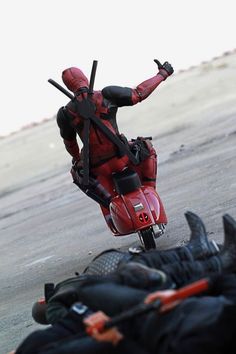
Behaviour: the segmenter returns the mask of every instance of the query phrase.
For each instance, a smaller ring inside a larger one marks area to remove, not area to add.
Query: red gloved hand
[[[89,335],[99,342],[109,342],[113,344],[114,346],[118,344],[123,338],[123,336],[116,327],[111,328],[104,331],[103,330],[102,328],[104,323],[109,320],[109,318],[106,314],[101,311],[99,311],[87,317],[83,321],[87,328],[86,330]]]

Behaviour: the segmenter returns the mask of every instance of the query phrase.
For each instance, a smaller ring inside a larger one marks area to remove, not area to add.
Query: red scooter
[[[114,235],[119,236],[127,235],[133,233],[138,233],[142,244],[146,250],[147,249],[156,248],[155,238],[159,237],[164,231],[164,225],[160,224],[159,220],[160,214],[160,206],[158,194],[152,187],[142,185],[139,177],[137,173],[129,168],[124,169],[126,170],[113,174],[114,187],[117,194],[110,200],[109,207],[110,213],[109,218],[105,218],[108,225]]]
[[[114,189],[116,193],[115,197],[105,198],[101,197],[97,191],[97,181],[90,176],[89,161],[89,133],[90,125],[93,124],[105,135],[109,138],[123,155],[127,155],[134,166],[138,164],[139,160],[126,144],[125,144],[114,134],[95,116],[93,103],[91,102],[90,98],[93,93],[93,88],[97,64],[94,60],[91,73],[88,94],[88,98],[77,102],[77,109],[84,120],[84,129],[85,131],[83,153],[84,151],[84,163],[79,182],[74,181],[87,195],[96,201],[102,206],[109,210],[109,213],[104,213],[105,219],[110,229],[115,236],[122,236],[137,232],[145,249],[156,248],[155,238],[160,236],[164,230],[164,225],[160,218],[160,200],[156,191],[150,186],[146,186],[142,185],[138,174],[133,170],[128,167],[121,171],[113,174]],[[48,81],[71,99],[73,100],[74,96],[50,78]]]

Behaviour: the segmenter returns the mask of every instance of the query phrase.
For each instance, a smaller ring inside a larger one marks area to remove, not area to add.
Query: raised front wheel
[[[143,245],[146,250],[153,249],[157,248],[156,247],[155,239],[155,235],[152,227],[147,229],[141,230],[139,232],[139,236],[141,241]]]

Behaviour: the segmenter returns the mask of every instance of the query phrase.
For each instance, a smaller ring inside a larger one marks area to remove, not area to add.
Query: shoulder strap
[[[91,99],[84,99],[81,101],[76,100],[76,110],[79,115],[84,119],[84,132],[83,136],[84,152],[84,176],[83,183],[88,186],[89,182],[89,130],[91,122],[99,128],[102,132],[110,141],[116,145],[119,150],[121,154],[128,156],[130,160],[134,165],[138,165],[138,160],[133,154],[130,150],[128,146],[127,146],[120,140],[118,136],[113,133],[95,114],[95,106]]]
[[[121,154],[129,156],[130,161],[135,165],[139,164],[136,158],[127,146],[120,140],[118,136],[113,133],[110,129],[105,126],[99,118],[96,117],[95,113],[95,106],[91,99],[93,92],[93,88],[96,71],[98,61],[94,60],[90,78],[90,82],[88,94],[88,98],[81,101],[79,101],[69,92],[56,82],[50,78],[48,81],[50,83],[70,98],[75,104],[76,102],[77,112],[84,120],[84,134],[83,138],[84,150],[84,175],[83,182],[84,186],[89,186],[89,142],[90,126],[91,122],[97,126],[103,133],[106,137],[116,145],[119,150]]]

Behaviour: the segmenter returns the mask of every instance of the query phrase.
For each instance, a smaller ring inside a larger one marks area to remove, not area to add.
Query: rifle
[[[97,322],[91,325],[86,328],[86,331],[90,336],[95,330],[101,333],[107,330],[120,324],[125,321],[127,321],[141,315],[148,313],[152,311],[158,311],[164,306],[173,304],[176,302],[180,302],[187,298],[198,294],[209,289],[210,285],[210,278],[203,278],[177,290],[172,294],[166,297],[160,298],[151,303],[145,304],[147,303],[142,303],[133,307],[114,317],[107,321],[103,321]]]

